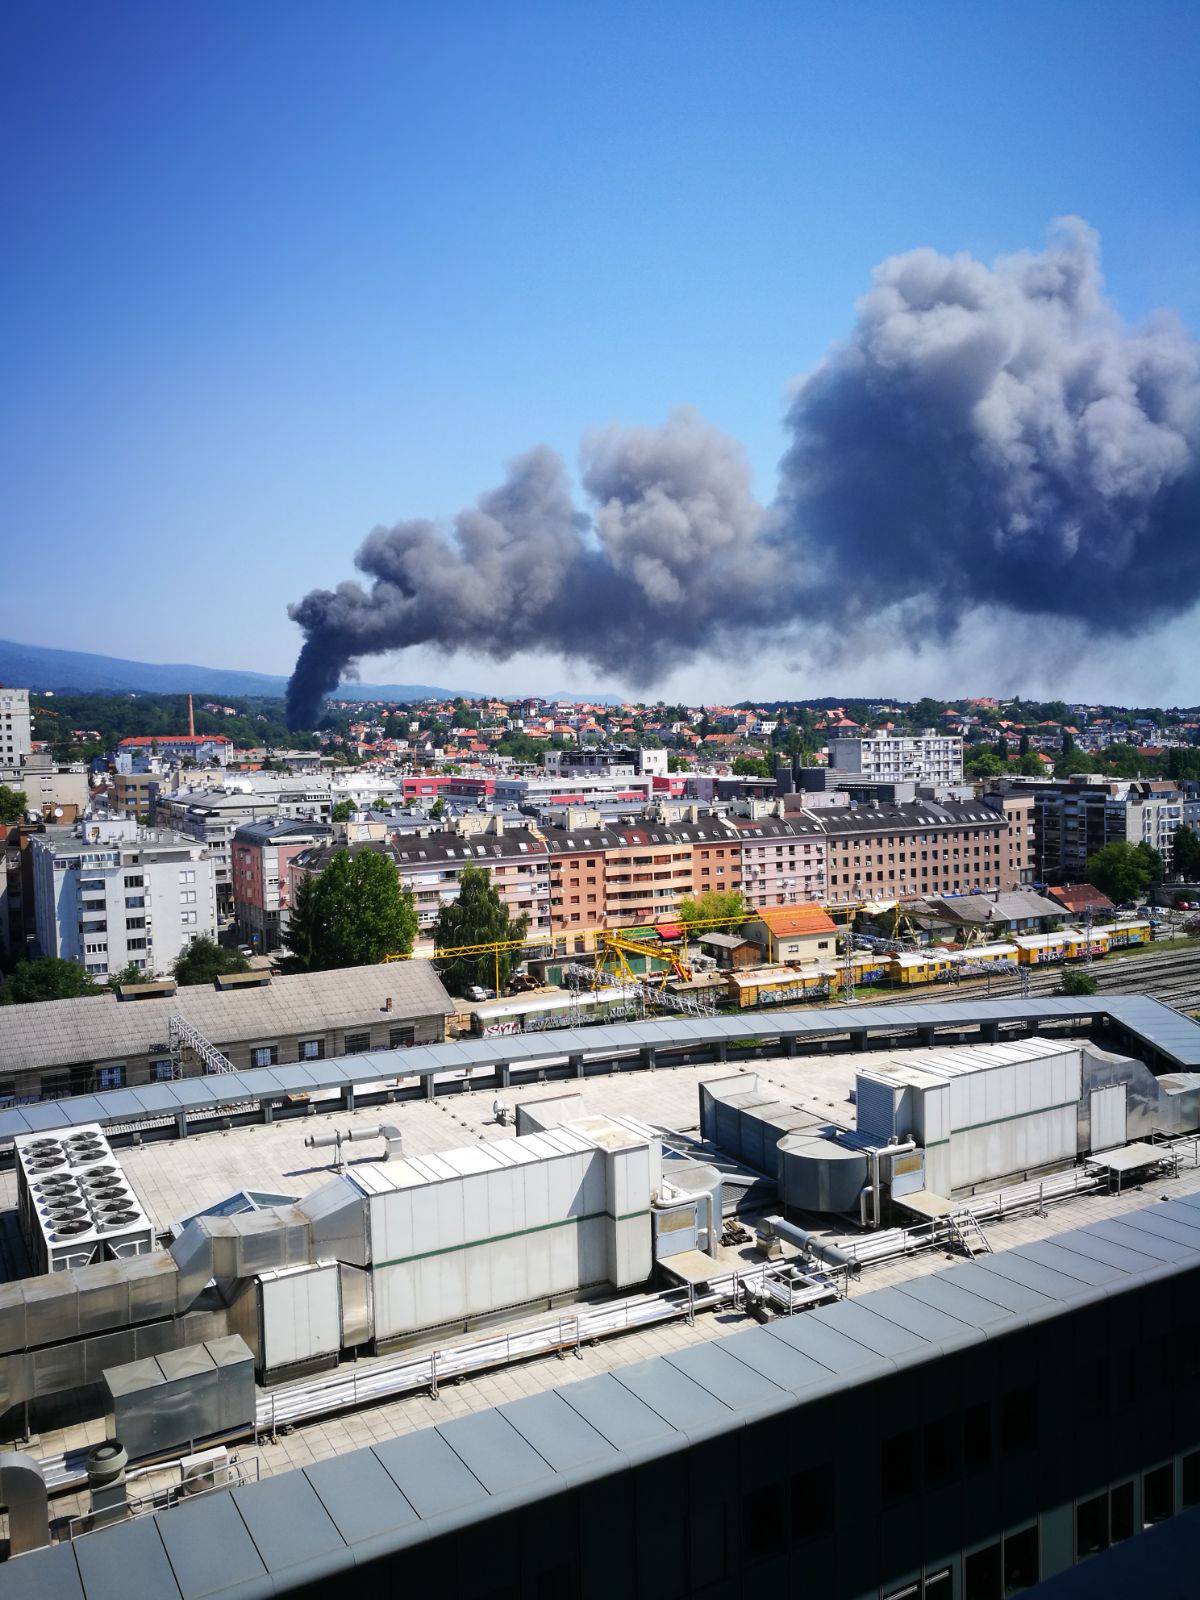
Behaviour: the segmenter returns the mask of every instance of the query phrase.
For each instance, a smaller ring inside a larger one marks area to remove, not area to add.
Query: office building
[[[963,743],[961,737],[940,734],[934,729],[927,729],[917,736],[899,736],[881,732],[865,737],[836,737],[829,740],[829,767],[841,772],[858,774],[865,778],[893,782],[915,781],[927,785],[961,784],[963,780]]]
[[[0,685],[0,768],[16,768],[31,751],[31,720],[28,690]]]

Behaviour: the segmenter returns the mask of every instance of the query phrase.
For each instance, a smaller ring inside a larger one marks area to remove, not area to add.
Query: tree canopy
[[[434,926],[434,941],[439,950],[502,941],[524,940],[530,919],[524,915],[513,918],[484,868],[467,865],[460,874],[458,899],[442,908]],[[490,987],[498,983],[497,992],[503,992],[520,954],[519,948],[470,956],[460,956],[439,960],[436,964],[443,981],[452,993],[462,994],[473,985]]]
[[[1200,880],[1200,835],[1186,825],[1180,824],[1174,831],[1172,857],[1175,876],[1189,882]]]
[[[24,817],[28,808],[27,798],[24,793],[6,785],[0,784],[0,825],[9,826],[16,824]]]
[[[1124,841],[1114,841],[1089,857],[1087,869],[1088,880],[1117,905],[1139,899],[1152,883],[1152,868],[1145,852],[1149,847],[1135,847]]]
[[[706,891],[695,897],[685,897],[679,902],[678,917],[689,929],[696,927],[698,932],[717,931],[724,927],[738,924],[745,920],[749,914],[741,889]]]
[[[741,776],[768,778],[774,777],[770,762],[764,757],[757,757],[746,755],[736,756],[732,763],[732,771],[734,775]]]
[[[401,889],[395,864],[388,854],[366,848],[353,853],[345,849],[338,851],[320,874],[302,879],[289,920],[286,944],[299,963],[308,970],[325,970],[378,963],[387,956],[410,954],[417,931],[417,914],[412,894]]]
[[[179,986],[210,984],[220,975],[249,971],[249,961],[240,951],[220,946],[208,936],[200,936],[192,941],[173,964],[172,973]]]
[[[74,962],[54,957],[42,957],[19,961],[5,982],[0,985],[0,1004],[18,1004],[78,997],[102,992],[82,966]]]
[[[1076,996],[1094,995],[1097,991],[1097,980],[1089,971],[1077,969],[1063,971],[1059,988],[1061,994]]]
[[[331,812],[331,821],[336,822],[343,822],[351,820],[356,809],[354,801],[347,798],[338,801],[333,806]]]

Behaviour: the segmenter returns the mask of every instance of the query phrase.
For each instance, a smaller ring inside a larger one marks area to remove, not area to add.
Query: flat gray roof
[[[330,1090],[410,1076],[425,1077],[505,1064],[515,1067],[576,1057],[602,1060],[648,1048],[663,1052],[698,1049],[745,1040],[815,1040],[828,1036],[892,1034],[927,1027],[970,1028],[984,1023],[1110,1020],[1174,1069],[1200,1069],[1200,1024],[1147,996],[1099,996],[965,1000],[769,1011],[723,1017],[680,1017],[450,1042],[180,1080],[15,1107],[0,1114],[0,1145],[19,1134],[92,1121],[107,1125],[185,1110],[213,1109],[313,1090]],[[276,984],[329,980],[332,994],[352,975],[385,974],[376,1002],[399,980],[386,976],[422,968],[444,996],[428,961],[414,961],[275,981],[270,989],[204,995],[233,1006],[254,995],[269,995]],[[120,1010],[136,1014],[148,1006],[174,1008],[178,999],[198,991],[184,989],[172,1000],[123,1003]],[[96,1002],[48,1002],[38,1007],[0,1008],[0,1020],[6,1013]],[[299,1031],[294,1017],[282,1016],[275,1025],[281,1033]],[[310,1024],[317,1032],[339,1024],[336,1019]],[[391,1018],[401,1021],[406,1013],[402,1006]],[[429,1002],[425,1012],[443,1009]],[[361,1022],[361,1011],[348,1019]]]
[[[16,1600],[40,1600],[44,1596],[121,1600],[132,1591],[151,1600],[192,1600],[234,1588],[246,1600],[326,1577],[598,1478],[685,1450],[696,1443],[962,1349],[1200,1266],[1200,1194],[1193,1194],[888,1288],[865,1294],[449,1421],[240,1488],[222,1491],[22,1557],[6,1568],[6,1593]]]

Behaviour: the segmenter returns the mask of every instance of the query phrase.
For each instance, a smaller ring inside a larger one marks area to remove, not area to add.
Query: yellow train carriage
[[[905,986],[913,986],[948,981],[953,973],[955,952],[938,949],[928,949],[914,952],[897,952],[888,957],[888,976],[890,981]]]
[[[1016,948],[1016,958],[1019,964],[1029,966],[1061,963],[1065,959],[1066,939],[1062,933],[1016,936],[1013,941]]]
[[[1017,947],[1014,943],[997,942],[979,945],[974,945],[952,953],[953,968],[964,975],[972,974],[981,968],[996,965],[1015,965],[1017,961]]]
[[[1069,961],[1105,956],[1110,950],[1110,941],[1108,929],[1093,928],[1089,934],[1083,929],[1064,929],[1065,947],[1065,959]]]
[[[1135,920],[1111,925],[1101,929],[1093,929],[1094,934],[1104,933],[1108,935],[1110,948],[1114,949],[1135,947],[1149,944],[1151,940],[1151,928],[1149,920]]]

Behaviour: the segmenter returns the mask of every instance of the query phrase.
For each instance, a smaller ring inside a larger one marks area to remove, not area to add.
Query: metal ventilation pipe
[[[0,1452],[0,1505],[7,1508],[9,1520],[9,1546],[11,1557],[49,1546],[48,1491],[39,1462],[25,1452]]]
[[[767,1230],[781,1238],[785,1239],[828,1265],[846,1267],[857,1271],[857,1263],[853,1257],[804,1229],[788,1222],[783,1217],[771,1216],[763,1219],[759,1226],[760,1231]]]
[[[85,1463],[94,1527],[124,1517],[128,1508],[128,1502],[125,1472],[128,1462],[127,1452],[118,1440],[110,1439],[88,1450]]]
[[[352,1128],[344,1132],[336,1130],[329,1134],[308,1136],[305,1140],[306,1147],[312,1149],[332,1148],[335,1152],[334,1166],[343,1166],[342,1146],[346,1143],[383,1140],[386,1146],[383,1159],[399,1158],[403,1155],[402,1132],[396,1125],[382,1124],[374,1128]]]

